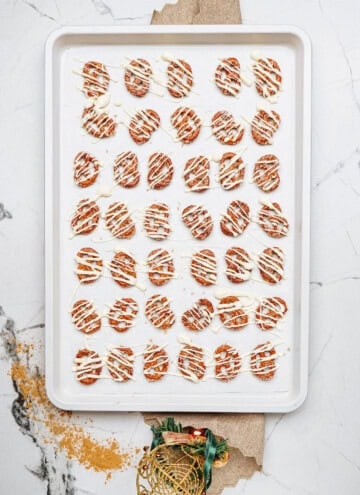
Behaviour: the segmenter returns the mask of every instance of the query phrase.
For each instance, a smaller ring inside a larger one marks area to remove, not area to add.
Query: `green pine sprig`
[[[196,442],[196,443],[185,445],[184,448],[187,452],[193,455],[201,456],[205,457],[205,443],[203,442]],[[227,453],[229,449],[226,440],[216,440],[215,448],[216,448],[215,458],[221,458]]]
[[[181,423],[176,423],[173,417],[168,417],[158,426],[151,426],[151,430],[153,434],[153,440],[151,446],[151,451],[159,445],[164,444],[162,433],[167,431],[179,433],[183,433],[183,427]],[[188,444],[183,446],[184,450],[191,454],[205,457],[205,442],[198,442],[194,441],[194,443]],[[214,442],[216,450],[215,457],[220,459],[228,450],[227,441],[224,439],[218,440],[216,438]]]
[[[151,430],[153,434],[153,440],[151,446],[151,450],[164,443],[164,440],[162,434],[164,432],[171,431],[169,432],[183,433],[183,428],[181,423],[176,423],[174,418],[168,417],[158,426],[151,426]]]

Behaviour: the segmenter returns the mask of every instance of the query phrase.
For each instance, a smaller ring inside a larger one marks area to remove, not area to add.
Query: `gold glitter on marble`
[[[135,458],[138,454],[138,449],[134,448],[124,452],[116,439],[111,437],[101,442],[94,438],[84,427],[73,422],[74,418],[72,413],[58,409],[48,400],[45,389],[45,378],[39,374],[30,374],[24,364],[14,361],[10,373],[19,394],[23,398],[28,417],[38,426],[38,435],[42,434],[44,443],[52,443],[54,448],[64,452],[69,459],[76,460],[85,468],[106,474],[106,481],[110,478],[113,472],[124,470],[135,464]],[[42,424],[46,427],[47,434],[43,434]],[[20,352],[24,349],[18,348]]]

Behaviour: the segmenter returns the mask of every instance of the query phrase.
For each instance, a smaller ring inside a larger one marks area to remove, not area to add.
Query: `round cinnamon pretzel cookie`
[[[213,251],[208,249],[203,249],[193,254],[191,260],[191,274],[196,281],[201,285],[205,286],[209,286],[215,284],[217,280],[217,264],[215,255]]]
[[[262,145],[267,145],[272,144],[272,140],[273,136],[278,129],[280,125],[281,120],[279,114],[273,110],[268,110],[261,109],[256,113],[251,122],[251,133],[254,140],[257,144]]]
[[[258,378],[264,381],[268,381],[274,377],[277,368],[276,361],[276,357],[277,353],[274,347],[270,342],[265,342],[267,343],[257,345],[254,349],[250,356],[250,368],[253,375]]]
[[[150,343],[147,346],[143,356],[143,371],[145,378],[149,381],[158,381],[164,377],[168,370],[169,366],[169,358],[167,353],[165,349],[155,344]]]
[[[162,286],[169,282],[174,276],[174,264],[172,255],[167,250],[159,248],[151,251],[148,256],[147,260],[148,270],[148,276],[151,283],[157,286]]]
[[[190,91],[193,84],[193,78],[192,69],[190,65],[185,61],[181,59],[171,60],[168,65],[167,69],[167,73],[168,79],[167,87],[169,94],[175,98],[181,98],[188,95]]]
[[[231,152],[225,152],[222,156],[220,160],[219,167],[219,182],[223,189],[228,191],[233,190],[237,188],[243,183],[245,174],[245,168],[244,163],[242,157],[238,154]]]
[[[90,385],[96,382],[99,377],[100,373],[101,374],[103,362],[98,353],[92,350],[84,348],[79,350],[76,355],[74,359],[76,379],[81,383],[85,385]]]
[[[279,166],[280,165],[279,160],[275,155],[271,154],[267,154],[260,157],[255,164],[253,175],[253,182],[264,192],[271,192],[278,188],[280,183]]]
[[[257,325],[260,329],[265,331],[270,330],[276,327],[279,321],[282,320],[287,312],[287,303],[281,298],[279,297],[263,298],[255,311],[255,321]]]
[[[203,298],[196,301],[193,307],[183,313],[182,318],[182,323],[184,327],[190,330],[195,331],[200,331],[208,327],[210,324],[214,315],[214,308],[212,303],[207,299]]]
[[[181,374],[186,378],[194,382],[201,380],[205,376],[206,366],[204,360],[204,353],[202,348],[192,345],[186,343],[180,351],[178,357],[178,368]]]
[[[82,75],[84,79],[83,85],[83,89],[86,96],[90,98],[94,97],[98,97],[106,93],[108,89],[110,78],[109,73],[105,65],[99,62],[95,61],[90,61],[85,63],[82,70]]]
[[[252,66],[253,71],[255,78],[255,86],[257,91],[259,95],[266,98],[273,95],[277,94],[281,87],[282,81],[282,76],[280,67],[277,61],[271,58],[264,58],[266,59],[259,58]]]
[[[226,382],[232,380],[237,376],[240,371],[241,367],[241,358],[238,351],[233,347],[229,345],[225,344],[217,347],[214,353],[215,367],[215,376],[218,380]]]
[[[186,162],[184,170],[184,177],[185,183],[189,190],[195,192],[204,192],[209,188],[210,182],[209,172],[210,168],[210,162],[204,155],[200,155],[195,157],[191,158]]]
[[[157,152],[150,155],[148,162],[148,173],[147,178],[148,184],[150,189],[162,189],[166,187],[170,184],[173,177],[174,170],[171,158],[167,155],[161,152]]]
[[[241,86],[240,64],[238,59],[233,57],[229,57],[221,60],[216,69],[215,74],[215,84],[224,95],[229,96],[236,96],[240,92]]]
[[[192,236],[198,240],[203,240],[207,238],[211,233],[213,229],[213,221],[207,209],[201,206],[193,205],[188,205],[182,212],[182,219],[185,226],[189,228]]]
[[[130,329],[134,325],[133,321],[136,316],[138,312],[138,304],[134,299],[125,297],[115,301],[113,305],[109,308],[108,315],[108,321],[110,326],[116,331],[120,333],[124,332]]]
[[[284,271],[284,254],[281,248],[277,247],[269,248],[264,249],[258,259],[258,266],[261,276],[263,280],[270,284],[275,284],[283,279]]]
[[[244,134],[245,128],[241,124],[236,122],[232,114],[226,110],[222,110],[215,113],[212,118],[211,125],[213,134],[218,141],[222,144],[227,145],[235,145],[239,143],[242,139]]]
[[[150,87],[150,81],[152,74],[152,70],[150,65],[148,61],[142,58],[138,58],[130,61],[125,67],[124,79],[126,88],[130,94],[134,96],[141,97],[145,96],[148,92]]]
[[[139,110],[131,119],[129,126],[129,133],[134,142],[138,144],[142,144],[147,142],[155,131],[159,128],[160,124],[160,117],[157,112],[151,109]]]
[[[90,135],[100,139],[110,137],[115,135],[117,124],[113,118],[108,115],[105,111],[98,110],[94,104],[84,108],[82,115],[82,126]]]
[[[115,381],[120,382],[126,382],[133,378],[134,370],[134,353],[132,349],[128,347],[120,346],[118,347],[112,347],[110,348],[106,357],[106,365],[109,372],[111,376]]]
[[[98,224],[100,217],[100,210],[98,206],[95,201],[88,198],[85,198],[78,203],[76,207],[75,211],[71,219],[71,225],[74,235],[80,235],[88,234],[94,231]]]
[[[128,151],[120,154],[116,157],[113,168],[114,178],[117,184],[125,188],[131,188],[136,187],[140,180],[140,174],[138,170],[138,160],[137,156],[134,152]]]
[[[75,272],[77,276],[81,283],[86,284],[91,283],[95,281],[99,278],[102,273],[103,267],[103,262],[101,257],[98,252],[94,249],[90,247],[84,247],[77,252],[75,262],[76,260],[77,266]]]
[[[101,317],[95,309],[94,304],[90,301],[85,299],[81,299],[74,303],[71,312],[72,322],[78,330],[86,334],[91,334],[97,331],[101,328]]]
[[[122,287],[126,288],[135,285],[137,281],[136,278],[136,260],[130,255],[122,251],[118,251],[114,256],[109,265],[110,272],[112,277],[116,283]]]
[[[176,131],[177,135],[176,140],[180,141],[184,144],[188,144],[194,141],[198,136],[200,132],[201,126],[201,120],[194,110],[190,108],[186,107],[179,107],[171,114],[171,122]]]
[[[74,159],[74,172],[73,176],[75,184],[80,187],[85,188],[91,186],[96,180],[98,176],[99,172],[100,164],[98,160],[92,155],[86,152],[79,152]]]
[[[231,237],[236,237],[242,234],[248,226],[250,222],[250,210],[248,205],[244,202],[237,200],[231,202],[225,214],[223,214],[220,224],[221,229],[224,234]]]
[[[175,315],[170,307],[170,303],[167,297],[159,294],[155,294],[148,299],[145,306],[145,315],[148,319],[151,324],[155,327],[162,330],[167,330],[173,326],[175,322]]]
[[[242,305],[241,298],[237,296],[227,296],[220,299],[217,309],[218,314],[223,326],[231,330],[241,330],[248,324],[249,318],[247,314],[244,310]]]
[[[143,225],[148,237],[154,240],[161,241],[167,239],[171,233],[171,229],[169,223],[169,209],[167,205],[163,203],[155,203],[146,208],[145,212],[144,221]]]
[[[251,276],[251,272],[253,268],[253,263],[250,258],[249,254],[243,249],[239,247],[232,247],[226,251],[225,257],[226,269],[225,273],[229,281],[233,283],[242,283],[249,280]]]
[[[125,203],[118,202],[114,202],[108,206],[105,216],[105,225],[110,231],[114,237],[121,239],[128,239],[132,238],[135,234],[136,229],[133,221],[127,207]]]
[[[281,207],[278,203],[274,202],[264,204],[260,210],[258,216],[258,222],[260,226],[270,237],[277,238],[282,238],[288,234],[289,226],[287,219],[283,216]]]

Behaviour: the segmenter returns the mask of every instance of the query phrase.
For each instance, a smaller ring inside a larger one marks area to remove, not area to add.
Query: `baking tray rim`
[[[309,324],[310,254],[310,175],[311,153],[311,44],[309,36],[301,29],[296,26],[288,25],[201,25],[191,26],[187,25],[165,26],[82,26],[62,27],[52,32],[46,40],[45,51],[45,163],[44,200],[45,212],[44,218],[45,226],[45,288],[45,384],[48,397],[56,407],[67,410],[110,411],[152,411],[155,406],[144,397],[133,409],[122,406],[121,399],[104,404],[87,402],[82,404],[66,402],[55,390],[52,378],[54,377],[52,356],[54,351],[53,333],[54,323],[54,283],[53,276],[54,250],[52,217],[53,209],[53,174],[52,168],[54,147],[53,132],[53,57],[58,44],[64,37],[82,35],[114,35],[153,34],[186,35],[217,34],[274,35],[291,36],[301,45],[303,57],[302,76],[302,161],[304,166],[302,171],[301,248],[302,267],[300,285],[301,302],[300,319],[300,336],[299,340],[301,349],[298,393],[286,402],[267,404],[265,408],[262,404],[244,403],[237,409],[221,404],[213,404],[211,409],[206,408],[206,412],[253,412],[284,413],[293,411],[301,406],[307,397],[308,387]],[[157,403],[156,408],[162,411],[202,412],[191,404],[183,405],[180,410],[178,404],[171,406]]]

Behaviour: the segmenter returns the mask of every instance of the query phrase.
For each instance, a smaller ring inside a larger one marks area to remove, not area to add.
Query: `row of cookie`
[[[252,221],[258,224],[267,235],[273,238],[282,238],[288,234],[289,224],[282,212],[280,205],[275,202],[260,201],[263,205],[255,218],[251,218],[248,204],[238,199],[230,203],[225,213],[221,214],[220,227],[224,235],[231,237],[237,237],[242,234]],[[104,215],[105,225],[115,239],[130,239],[136,234],[136,227],[126,203],[114,202],[109,205]],[[97,228],[101,216],[100,209],[95,200],[84,198],[77,205],[71,219],[71,225],[73,236],[90,234]],[[146,208],[143,224],[146,234],[153,240],[163,240],[169,237],[171,230],[169,223],[170,212],[168,206],[162,203],[155,203]],[[214,222],[208,210],[202,206],[190,204],[182,210],[182,220],[184,224],[190,231],[193,237],[198,240],[204,240],[213,232]]]
[[[132,348],[125,346],[110,346],[105,356],[101,357],[97,352],[88,348],[79,349],[74,358],[74,371],[76,378],[81,384],[90,385],[94,383],[100,378],[108,378],[101,373],[105,365],[112,379],[121,383],[134,379],[134,366],[136,357],[143,355],[143,374],[147,381],[154,382],[163,379],[166,374],[180,376],[193,382],[198,382],[204,379],[207,369],[214,368],[214,378],[224,382],[232,381],[241,372],[250,372],[259,379],[265,381],[271,380],[275,375],[278,365],[277,360],[282,354],[277,351],[275,345],[269,341],[258,345],[249,353],[241,355],[239,351],[231,345],[225,344],[218,346],[212,354],[200,347],[187,342],[180,350],[177,357],[177,369],[179,374],[169,372],[170,362],[169,356],[165,348],[150,342],[142,353],[135,353]],[[244,367],[243,362],[246,356],[250,356],[249,368]]]
[[[226,268],[224,273],[229,281],[235,284],[243,283],[251,279],[254,266],[257,264],[262,280],[270,284],[276,284],[284,278],[284,253],[280,247],[269,247],[264,249],[261,254],[251,257],[247,251],[240,247],[231,247],[225,252],[224,259]],[[173,255],[167,249],[159,248],[151,251],[148,255],[146,261],[146,272],[150,283],[156,286],[163,286],[176,277]],[[125,251],[117,251],[110,262],[104,265],[109,269],[114,281],[122,287],[136,286],[143,289],[143,285],[138,281],[138,263],[134,257]],[[214,252],[210,249],[203,249],[192,253],[190,264],[190,272],[195,281],[202,286],[210,286],[217,284],[218,272],[218,264]],[[75,272],[81,284],[92,283],[100,277],[103,271],[104,262],[97,251],[90,247],[85,247],[78,251],[75,258],[76,264]]]
[[[190,92],[194,81],[192,68],[188,61],[166,54],[162,58],[168,62],[166,73],[168,79],[164,82],[154,72],[148,60],[141,58],[132,59],[124,65],[124,81],[127,91],[135,97],[144,97],[151,89],[151,81],[167,88],[169,95],[175,98],[181,98],[187,96]],[[278,62],[271,58],[263,58],[257,54],[252,54],[253,62],[251,67],[255,81],[255,86],[258,94],[265,98],[271,97],[277,94],[281,88],[282,80],[281,70]],[[242,73],[239,60],[235,57],[221,58],[214,72],[214,83],[225,96],[237,96],[241,89],[243,79],[250,84]],[[83,65],[81,74],[83,78],[83,92],[88,97],[99,97],[108,91],[111,78],[108,69],[105,64],[97,61],[89,61]]]
[[[170,116],[173,132],[168,131],[175,141],[184,144],[190,144],[198,138],[203,124],[202,120],[194,109],[187,107],[178,107]],[[82,127],[92,136],[100,139],[114,136],[119,123],[115,117],[109,115],[105,108],[99,108],[96,103],[91,102],[83,110],[81,118]],[[219,110],[212,116],[210,125],[213,135],[221,145],[236,145],[241,142],[245,132],[245,126],[234,118],[232,113],[227,110]],[[149,141],[153,133],[160,128],[161,120],[160,116],[154,109],[141,109],[131,116],[128,124],[120,122],[128,127],[129,135],[136,144],[143,144]],[[279,114],[273,110],[259,107],[255,115],[249,122],[253,140],[260,145],[271,145],[273,136],[280,126],[281,119]]]
[[[240,153],[225,152],[219,158],[215,157],[219,164],[219,170],[217,181],[224,190],[228,191],[236,189],[245,181],[245,164]],[[198,155],[187,160],[184,167],[183,178],[188,190],[194,192],[204,192],[211,187],[209,174],[210,170],[210,161],[205,155]],[[157,152],[149,155],[148,162],[147,182],[149,189],[160,190],[168,186],[172,181],[174,173],[173,162],[169,156],[161,152]],[[263,192],[271,192],[278,188],[280,181],[279,169],[280,163],[278,158],[272,154],[267,154],[260,157],[254,165],[252,180]],[[125,188],[132,188],[138,185],[140,180],[139,163],[137,155],[132,150],[118,154],[115,159],[113,167],[113,175],[116,183]],[[96,182],[101,166],[96,157],[86,152],[79,152],[74,159],[74,166],[73,177],[76,185],[83,188],[91,186]]]
[[[213,303],[209,299],[203,298],[196,301],[191,308],[184,311],[181,317],[182,325],[187,329],[193,331],[202,331],[210,326],[215,316],[218,315],[222,326],[231,330],[241,330],[250,323],[250,315],[254,314],[254,323],[264,332],[278,327],[287,312],[287,305],[284,299],[277,297],[262,298],[256,301],[256,305],[249,305],[248,297],[231,295],[220,298],[215,310]],[[81,332],[87,334],[95,333],[101,329],[103,318],[107,318],[109,326],[117,332],[122,333],[135,326],[135,320],[139,311],[138,303],[132,297],[124,297],[115,301],[108,309],[105,315],[101,315],[92,300],[80,299],[74,302],[71,311],[71,316],[74,326]],[[153,298],[150,298],[145,307],[145,314],[150,317],[148,306],[153,304]],[[152,317],[150,323],[156,322]]]

